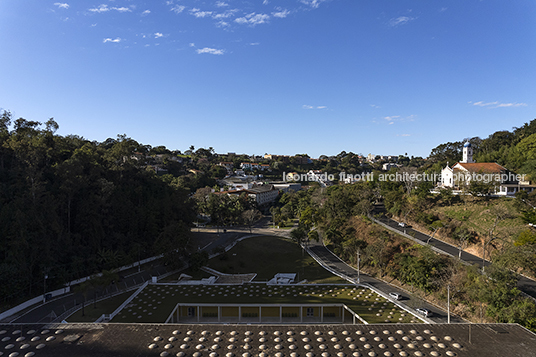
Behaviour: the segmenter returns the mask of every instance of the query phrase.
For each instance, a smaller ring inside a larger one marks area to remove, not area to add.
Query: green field
[[[344,304],[368,322],[373,323],[403,323],[418,322],[415,317],[401,309],[390,301],[378,295],[367,288],[350,285],[294,285],[278,286],[252,283],[243,285],[205,285],[201,286],[187,285],[149,285],[118,315],[114,318],[113,322],[131,322],[150,323],[165,322],[177,303],[190,304],[203,303],[242,304]]]
[[[284,238],[269,236],[261,236],[243,240],[225,254],[211,259],[208,264],[209,267],[226,274],[253,273],[258,273],[253,281],[267,281],[274,277],[276,273],[296,273],[299,281],[305,279],[310,283],[347,283],[347,281],[335,276],[323,268],[311,257],[299,247],[296,243]]]

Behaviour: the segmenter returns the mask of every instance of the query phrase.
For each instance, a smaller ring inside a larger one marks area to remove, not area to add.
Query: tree
[[[249,227],[250,233],[252,233],[252,227],[255,222],[262,216],[261,212],[257,209],[249,209],[247,210],[242,212],[242,218],[245,224]]]
[[[189,258],[189,263],[190,267],[194,272],[199,270],[201,267],[205,266],[208,262],[209,257],[207,252],[203,251],[197,251],[199,252],[192,253]]]
[[[456,228],[454,234],[453,233],[453,238],[458,241],[459,255],[458,259],[459,258],[461,261],[461,257],[462,251],[468,242],[472,241],[471,240],[474,236],[475,235],[468,230],[469,229],[463,228],[458,228],[460,227]]]
[[[302,228],[304,227],[297,227],[290,231],[290,233],[291,239],[299,245],[301,246],[302,242],[307,238],[307,232]]]
[[[187,249],[190,239],[191,233],[189,227],[183,222],[173,222],[168,225],[160,234],[154,244],[154,251],[160,254],[163,254],[165,261],[173,267],[177,268],[183,266],[182,259]]]

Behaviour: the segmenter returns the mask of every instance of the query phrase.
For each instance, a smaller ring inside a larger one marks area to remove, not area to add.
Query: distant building
[[[232,170],[234,166],[233,162],[221,162],[217,165],[224,167],[228,170]]]
[[[314,181],[319,183],[321,187],[325,187],[332,186],[333,182],[328,179],[328,174],[323,172],[319,170],[310,170],[307,174],[309,182],[310,181]]]
[[[259,207],[267,206],[269,204],[275,201],[279,194],[279,190],[277,190],[273,185],[267,184],[269,185],[253,185],[252,187],[245,189],[239,189],[219,192],[221,194],[238,195],[245,194],[249,197],[253,198]]]
[[[384,163],[382,166],[382,170],[384,171],[388,171],[392,168],[398,168],[399,166],[398,164],[392,163]]]
[[[518,179],[519,175],[516,175],[497,163],[475,163],[473,159],[473,150],[470,142],[465,142],[463,149],[463,156],[462,160],[451,167],[447,166],[441,170],[441,179],[439,187],[459,189],[470,184],[472,180],[476,179],[481,180],[485,183],[495,183],[495,195],[512,196],[521,189],[531,193],[536,187],[529,182]]]

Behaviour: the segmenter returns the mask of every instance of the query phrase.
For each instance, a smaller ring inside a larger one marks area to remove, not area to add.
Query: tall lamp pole
[[[44,288],[43,299],[43,303],[47,302],[46,301],[46,280],[48,277],[48,276],[46,273],[44,276]]]
[[[358,247],[357,254],[357,284],[361,283],[360,282],[360,250]]]
[[[451,284],[447,285],[447,306],[448,310],[447,315],[447,323],[450,324],[450,285]]]

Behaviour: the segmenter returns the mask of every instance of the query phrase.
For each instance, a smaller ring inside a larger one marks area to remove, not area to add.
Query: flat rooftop
[[[536,335],[517,324],[386,324],[364,325],[235,325],[213,324],[209,325],[161,324],[123,324],[119,323],[79,324],[59,324],[38,325],[20,324],[0,325],[0,355],[13,357],[52,356],[120,356],[237,357],[287,357],[368,356],[465,356],[469,357],[514,356],[536,356]]]

